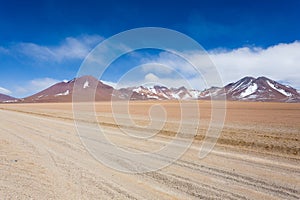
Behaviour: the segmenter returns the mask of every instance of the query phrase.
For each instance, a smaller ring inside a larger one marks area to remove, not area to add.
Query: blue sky
[[[256,1],[252,0],[203,1],[197,0],[173,1],[169,0],[161,1],[157,0],[147,1],[93,1],[89,0],[81,1],[30,0],[26,1],[0,1],[0,92],[19,97],[27,96],[56,82],[66,79],[71,79],[75,76],[84,58],[98,43],[115,34],[129,29],[141,27],[162,27],[176,30],[185,34],[199,42],[209,53],[221,74],[224,83],[235,81],[245,75],[260,76],[266,76],[294,86],[300,90],[299,74],[300,30],[299,17],[300,1],[294,0],[285,1],[271,0]],[[121,74],[130,69],[131,65],[136,64],[136,57],[129,55],[119,61],[118,70],[111,70],[111,74],[107,74],[106,81],[116,82],[117,72]],[[169,56],[162,52],[151,53],[139,52],[139,58],[144,62],[148,60],[165,63]],[[156,78],[160,79],[160,72],[148,70],[144,77],[152,75]],[[193,59],[197,55],[190,55]],[[192,85],[198,85],[195,81]]]

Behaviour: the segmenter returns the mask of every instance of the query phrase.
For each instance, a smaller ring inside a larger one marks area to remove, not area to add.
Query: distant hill
[[[31,96],[24,98],[24,102],[71,102],[72,100],[73,90],[75,82],[75,80],[78,85],[82,85],[82,86],[78,92],[79,93],[83,96],[84,96],[91,93],[96,88],[95,100],[98,101],[106,101],[111,99],[112,92],[114,91],[114,88],[103,83],[95,78],[91,76],[82,76],[84,77],[75,78],[67,82],[61,82],[54,85],[46,89]]]
[[[0,93],[0,102],[14,102],[18,101],[18,99],[7,95],[3,94]]]

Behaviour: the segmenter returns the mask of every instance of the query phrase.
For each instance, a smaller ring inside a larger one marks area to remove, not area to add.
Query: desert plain
[[[146,173],[124,173],[103,164],[92,156],[81,141],[74,122],[73,103],[0,104],[0,199],[300,199],[300,103],[242,102],[227,102],[226,116],[221,134],[213,150],[204,158],[199,159],[199,149],[205,138],[211,117],[211,101],[198,101],[200,114],[199,118],[200,124],[197,130],[197,134],[193,136],[193,143],[179,159],[164,168]],[[177,134],[179,125],[182,121],[181,114],[180,101],[130,101],[127,109],[115,109],[111,107],[111,102],[95,102],[95,111],[98,124],[113,142],[120,146],[137,151],[149,151],[166,144]],[[147,133],[146,127],[152,120],[163,121],[163,126],[156,130],[154,125],[150,130],[158,132],[153,137],[141,141],[122,135],[122,127],[143,134]],[[160,105],[167,114],[164,118],[151,118],[151,109],[154,105]],[[131,126],[125,119],[129,117],[138,126]],[[194,120],[195,115],[190,114],[184,121]],[[87,124],[95,122],[83,117],[82,121]],[[154,162],[163,162],[162,157],[154,157]],[[125,106],[123,101],[116,104],[116,108]],[[191,109],[190,113],[197,112]]]

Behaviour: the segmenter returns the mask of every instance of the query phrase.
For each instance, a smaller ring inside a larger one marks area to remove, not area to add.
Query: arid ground
[[[202,160],[198,156],[200,147],[206,133],[211,116],[211,107],[209,101],[199,101],[200,113],[200,125],[194,138],[194,142],[186,153],[178,160],[167,167],[153,172],[132,174],[119,172],[102,164],[91,156],[80,140],[74,123],[71,103],[17,104],[0,104],[0,199],[300,199],[300,104],[292,103],[227,102],[226,118],[223,130],[213,151]],[[95,104],[99,124],[115,144],[141,151],[145,151],[166,143],[177,133],[181,118],[180,104],[176,101],[137,101],[130,102],[129,109],[130,116],[135,123],[142,126],[150,124],[149,109],[155,104],[160,104],[167,114],[166,120],[158,118],[153,120],[164,120],[165,124],[155,137],[141,142],[122,136],[120,128],[131,129],[137,131],[148,132],[142,128],[130,126],[124,120],[128,115],[117,109],[112,113],[111,104],[107,102],[100,102]],[[114,116],[120,117],[118,123],[114,120]],[[154,162],[162,162],[158,156]],[[86,119],[85,124],[93,123]],[[124,102],[115,105],[123,106]],[[192,109],[190,113],[196,112]]]

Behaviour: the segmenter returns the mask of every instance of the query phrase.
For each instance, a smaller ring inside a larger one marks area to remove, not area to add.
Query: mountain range
[[[5,103],[11,103],[22,102],[26,103],[45,102],[71,102],[75,83],[76,81],[76,93],[83,97],[88,96],[95,91],[95,101],[124,100],[199,100],[220,99],[226,97],[227,100],[236,101],[251,101],[284,102],[300,102],[300,92],[290,86],[284,85],[265,77],[260,77],[256,78],[250,77],[245,77],[236,82],[231,83],[223,87],[212,87],[201,91],[192,89],[188,89],[184,87],[176,88],[169,88],[157,85],[155,86],[140,86],[116,89],[106,84],[91,76],[84,76],[70,80],[58,83],[46,89],[26,98],[19,99],[2,94],[0,94],[0,102]]]

